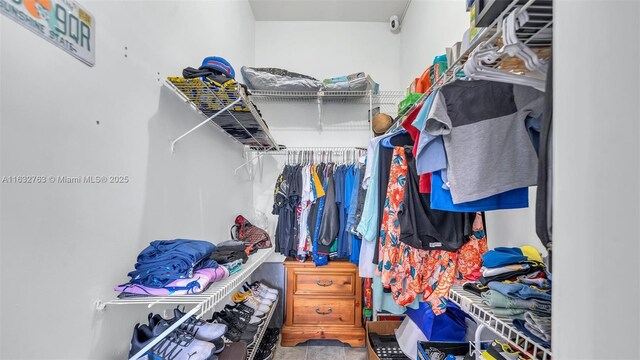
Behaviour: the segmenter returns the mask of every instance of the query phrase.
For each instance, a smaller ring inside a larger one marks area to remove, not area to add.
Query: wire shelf
[[[519,331],[512,325],[512,319],[508,317],[494,315],[491,311],[490,307],[484,305],[481,298],[462,289],[462,285],[452,285],[452,287],[449,292],[449,300],[453,302],[475,319],[478,322],[500,336],[507,340],[517,349],[531,358],[537,360],[552,360],[552,354],[551,350],[544,347]]]
[[[279,91],[257,90],[252,90],[249,95],[250,99],[256,102],[282,103],[299,102],[305,103],[321,101],[325,103],[341,103],[372,104],[373,106],[386,105],[395,105],[404,98],[404,91],[399,90],[387,91],[381,91],[376,94],[370,91],[320,91],[316,92],[308,91]]]
[[[265,334],[269,324],[277,306],[279,299],[279,295],[273,303],[265,320],[262,326],[259,331],[258,337],[252,345],[247,348],[247,360],[253,360],[255,357],[260,344]]]
[[[132,298],[116,299],[105,302],[97,302],[97,310],[103,310],[108,306],[121,305],[147,305],[147,307],[151,307],[155,305],[192,305],[200,307],[195,314],[197,317],[201,317],[208,312],[221,301],[225,299],[233,291],[244,283],[251,275],[270,255],[274,253],[274,248],[261,249],[249,257],[247,263],[242,265],[242,269],[229,277],[218,282],[213,283],[208,289],[198,294],[188,295],[166,296],[136,297]]]
[[[259,111],[255,107],[247,97],[243,88],[238,86],[218,88],[205,82],[198,78],[190,79],[185,79],[181,77],[169,77],[164,84],[187,102],[199,113],[208,119],[240,144],[263,148],[278,147]],[[172,146],[178,141],[188,134],[202,125],[202,123],[173,141]]]

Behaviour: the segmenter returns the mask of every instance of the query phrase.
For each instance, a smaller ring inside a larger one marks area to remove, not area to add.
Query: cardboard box
[[[366,335],[367,357],[368,360],[380,360],[380,359],[375,352],[372,347],[369,340],[369,333],[372,332],[384,335],[390,335],[394,334],[394,330],[400,327],[402,321],[373,321],[366,323]]]

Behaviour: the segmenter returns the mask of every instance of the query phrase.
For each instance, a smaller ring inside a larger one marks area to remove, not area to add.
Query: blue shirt
[[[434,91],[426,100],[421,110],[418,114],[413,124],[417,128],[421,131],[420,134],[416,154],[416,168],[419,175],[430,173],[447,168],[447,160],[446,153],[442,136],[435,136],[430,134],[424,130],[427,118],[436,95],[438,91]]]
[[[454,204],[450,191],[443,188],[443,182],[441,176],[440,171],[437,171],[432,174],[432,185],[430,197],[432,209],[457,212],[471,212],[523,208],[528,207],[528,188],[519,188],[495,195],[486,198],[464,203]]]

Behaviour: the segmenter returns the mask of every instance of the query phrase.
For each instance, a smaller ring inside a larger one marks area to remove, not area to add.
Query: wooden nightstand
[[[358,273],[358,268],[353,263],[342,261],[332,261],[326,266],[318,267],[312,262],[301,263],[294,260],[288,260],[284,263],[286,270],[286,320],[282,332],[281,346],[294,346],[299,343],[312,339],[335,339],[349,344],[353,347],[363,347],[365,343],[365,331],[362,325],[362,283]]]

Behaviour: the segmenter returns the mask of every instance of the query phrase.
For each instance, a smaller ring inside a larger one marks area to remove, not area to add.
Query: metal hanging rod
[[[297,152],[316,152],[320,151],[329,152],[336,152],[359,151],[367,151],[366,147],[287,147],[289,148],[279,150],[269,151],[266,152],[267,155],[285,155]]]
[[[358,152],[358,156],[367,151],[366,147],[287,147],[289,148],[276,150],[272,148],[265,150],[261,150],[251,149],[245,150],[245,154],[256,152],[259,154],[249,159],[234,170],[234,177],[239,170],[265,155],[279,155],[277,156],[285,155],[289,156],[294,155],[299,155],[303,153],[322,153],[333,154],[340,153],[342,154],[350,152],[354,153]]]

